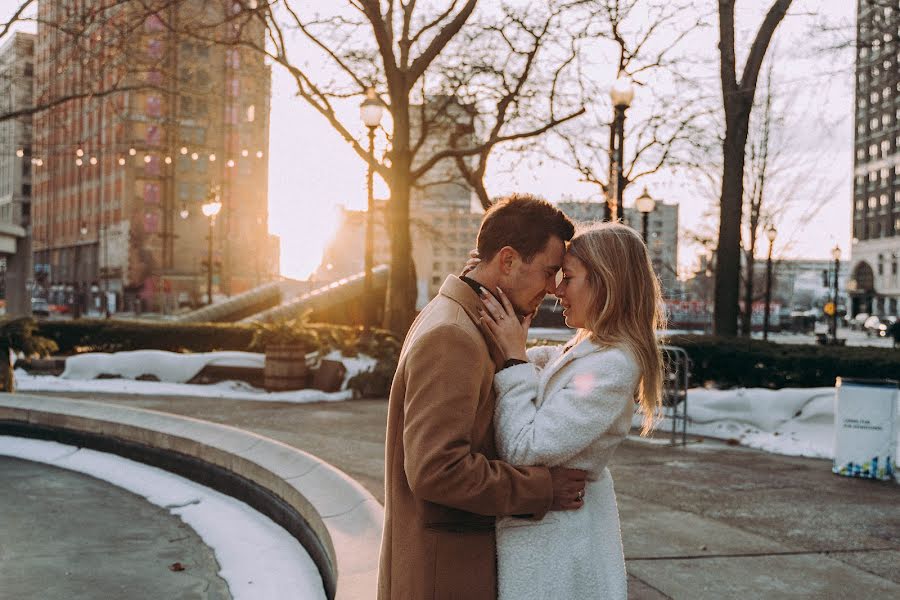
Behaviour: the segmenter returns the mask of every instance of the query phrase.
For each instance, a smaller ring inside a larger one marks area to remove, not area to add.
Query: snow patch
[[[835,438],[834,425],[836,389],[832,387],[815,388],[787,388],[776,390],[757,388],[743,388],[728,390],[715,390],[700,388],[690,389],[688,393],[688,417],[687,430],[690,434],[737,441],[741,445],[783,455],[833,459]],[[672,430],[671,419],[663,418],[656,427],[663,432]],[[633,426],[640,426],[640,416],[635,414]],[[900,429],[898,429],[898,446],[900,446]]]
[[[218,352],[186,354],[154,350],[141,350],[114,353],[86,353],[67,358],[65,370],[60,377],[29,374],[20,368],[15,371],[17,390],[24,392],[40,392],[44,391],[199,397],[296,403],[327,402],[349,400],[354,395],[348,388],[349,380],[359,373],[373,369],[377,363],[376,359],[363,354],[353,357],[345,357],[338,351],[333,351],[322,358],[342,362],[347,370],[339,392],[328,393],[313,389],[279,392],[268,392],[240,381],[228,381],[211,384],[188,384],[206,365],[264,368],[265,354],[244,352]],[[151,375],[160,381],[143,381],[135,379],[143,375]],[[114,375],[122,379],[96,379],[101,375]]]
[[[234,600],[266,598],[325,599],[324,587],[317,567],[301,544],[273,521],[242,502],[172,473],[114,455],[48,441],[0,436],[0,454],[47,464],[89,475],[144,497],[151,503],[166,509],[190,526],[213,551],[220,566],[219,574],[227,583]]]

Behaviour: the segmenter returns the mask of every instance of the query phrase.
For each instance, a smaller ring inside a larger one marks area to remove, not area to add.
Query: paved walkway
[[[219,567],[213,554],[192,529],[174,515],[121,488],[83,474],[16,458],[0,456],[0,597],[43,600],[164,598],[169,600],[230,599],[227,584],[217,575]],[[169,566],[180,562],[184,570],[174,572]]]
[[[900,598],[900,486],[832,476],[829,461],[786,457],[705,441],[678,448],[630,439],[623,444],[611,464],[621,512],[631,598],[844,598]],[[386,404],[383,400],[303,405],[206,399],[131,397],[103,397],[87,394],[67,394],[185,415],[240,427],[302,448],[337,466],[362,483],[378,498],[383,500],[383,451]]]

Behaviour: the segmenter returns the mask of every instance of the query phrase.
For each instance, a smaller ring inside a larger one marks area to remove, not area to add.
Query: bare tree
[[[485,83],[475,75],[496,74],[496,65],[491,63],[490,47],[471,47],[474,38],[486,44],[478,33],[492,33],[494,43],[503,37],[504,26],[519,30],[523,39],[539,37],[543,26],[554,27],[563,11],[577,2],[534,2],[520,11],[504,10],[504,22],[489,28],[482,23],[498,19],[488,6],[476,14],[477,0],[458,0],[440,5],[388,0],[350,0],[317,12],[290,0],[238,1],[230,24],[237,30],[255,21],[266,23],[269,43],[264,47],[241,40],[219,40],[252,47],[288,71],[296,82],[297,96],[319,113],[363,160],[367,161],[390,188],[389,217],[392,259],[385,324],[394,331],[405,332],[413,318],[416,291],[410,232],[410,199],[412,187],[440,162],[475,157],[482,166],[493,148],[500,144],[534,137],[582,113],[579,105],[563,112],[545,111],[540,121],[516,118],[523,99],[524,84],[516,93],[516,81],[526,81],[531,71],[525,67],[530,51],[521,39],[511,40],[508,51],[518,59],[508,85],[493,102],[485,102]],[[358,126],[340,110],[359,100],[370,86],[376,89],[390,115],[389,151],[381,160],[368,154]],[[452,106],[462,103],[474,112],[469,125],[490,119],[492,134],[481,140],[464,131],[455,137],[456,144],[434,144],[434,135],[447,129],[441,123]],[[476,165],[469,178],[476,182],[481,176]]]
[[[749,163],[745,168],[745,209],[747,213],[747,243],[744,251],[746,268],[746,274],[744,278],[744,302],[742,314],[742,334],[748,338],[751,334],[752,308],[754,297],[754,272],[756,249],[761,221],[766,219],[763,206],[766,195],[766,182],[769,171],[770,136],[773,123],[773,112],[772,67],[775,61],[770,57],[766,74],[765,91],[761,116],[755,136],[751,133],[749,143]]]
[[[456,65],[449,80],[458,83],[452,93],[472,108],[471,122],[461,122],[449,141],[452,148],[464,146],[464,139],[485,141],[482,148],[475,156],[455,156],[456,165],[464,179],[476,193],[483,208],[487,209],[492,202],[484,182],[488,161],[494,149],[501,144],[526,152],[532,139],[552,130],[584,113],[583,82],[578,68],[579,42],[585,31],[577,26],[581,2],[518,6],[501,5],[498,19],[482,19],[463,32],[470,48],[478,48],[481,55],[475,60],[465,57],[449,57]],[[524,132],[518,135],[508,135],[514,131]]]
[[[638,88],[642,105],[641,117],[627,120],[626,151],[623,161],[623,188],[665,168],[685,164],[684,149],[701,142],[699,122],[710,113],[709,105],[697,97],[697,87],[688,82],[679,71],[685,60],[682,50],[687,37],[703,25],[703,19],[690,4],[662,2],[654,0],[595,0],[589,3],[589,15],[582,37],[593,42],[606,52],[614,52],[615,75],[632,80]],[[609,118],[612,114],[607,91],[610,81],[592,81],[585,95],[591,99],[589,120],[579,122],[579,127],[561,127],[557,132],[564,149],[564,153],[554,153],[554,158],[578,172],[582,181],[595,185],[603,196],[610,192],[610,150],[613,144],[613,131]]]
[[[749,125],[760,69],[775,31],[794,0],[774,0],[755,35],[739,80],[737,74],[737,64],[735,44],[735,0],[719,0],[719,40],[720,71],[725,119],[725,136],[723,144],[723,163],[715,288],[714,331],[717,335],[733,337],[737,335],[738,300],[740,276],[741,226],[744,197],[744,171]]]

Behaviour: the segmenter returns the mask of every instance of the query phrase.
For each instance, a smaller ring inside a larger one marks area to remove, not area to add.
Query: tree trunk
[[[0,345],[0,392],[11,393],[15,393],[15,379],[12,362],[10,358],[10,349],[8,343],[4,343]]]
[[[717,250],[714,314],[714,335],[737,337],[739,288],[740,280],[741,224],[743,208],[743,175],[752,95],[749,99],[735,98],[729,113],[723,152],[724,162],[720,206],[719,244]]]
[[[391,249],[391,265],[387,295],[387,302],[385,314],[385,327],[400,336],[404,336],[413,320],[415,311],[416,288],[412,255],[410,227],[411,157],[409,144],[410,132],[409,107],[405,97],[394,97],[392,112],[394,124],[393,146],[391,150],[391,197],[389,203],[389,221]]]

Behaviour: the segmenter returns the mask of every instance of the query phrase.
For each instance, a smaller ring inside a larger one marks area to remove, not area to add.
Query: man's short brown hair
[[[546,245],[551,236],[557,236],[565,243],[574,236],[574,225],[562,211],[545,200],[529,194],[513,194],[497,200],[486,212],[481,224],[477,240],[477,250],[482,261],[490,261],[505,245],[514,248],[526,262],[530,262]]]

